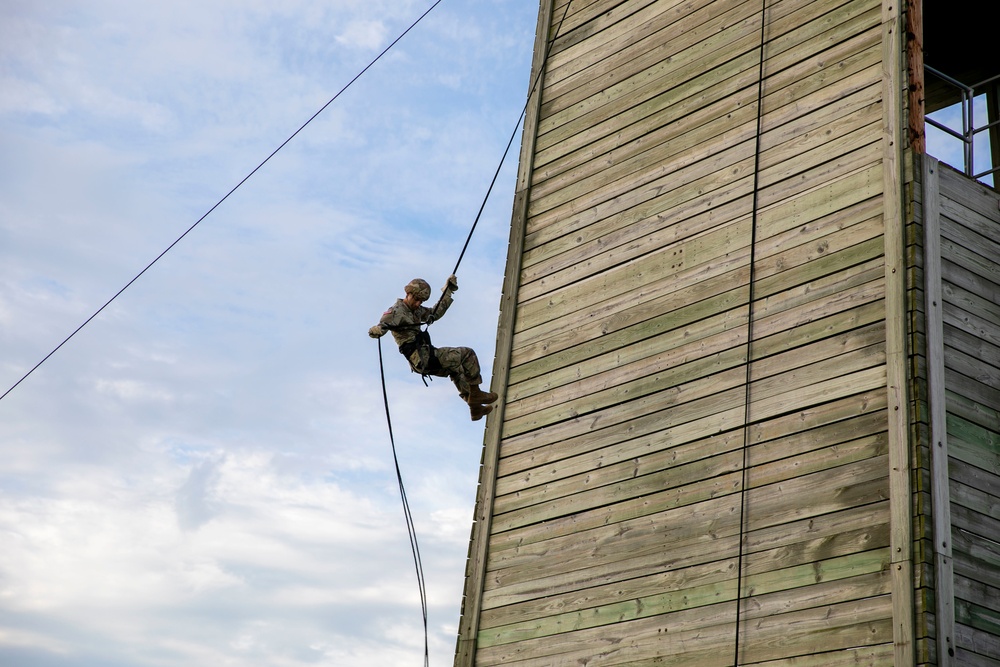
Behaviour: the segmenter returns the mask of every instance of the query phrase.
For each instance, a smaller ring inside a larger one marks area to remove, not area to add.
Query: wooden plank
[[[954,569],[957,581],[960,577],[968,578],[988,585],[995,588],[1000,588],[1000,548],[995,541],[963,531],[953,531],[952,535],[954,562]]]
[[[652,337],[639,340],[596,356],[584,347],[575,348],[580,356],[562,355],[565,361],[547,371],[538,368],[543,364],[524,365],[525,373],[534,371],[534,375],[508,387],[505,398],[508,404],[577,382],[581,379],[611,373],[620,369],[626,372],[637,363],[648,364],[654,371],[665,366],[676,366],[744,344],[746,340],[746,309],[740,308],[722,312]]]
[[[976,435],[981,444],[990,442],[990,433],[1000,432],[1000,410],[990,408],[984,404],[977,404],[971,398],[946,390],[946,397],[948,401],[949,423],[949,430],[952,430],[952,418],[959,420],[955,424],[956,429],[964,428],[964,424],[975,425],[988,433]],[[946,374],[946,388],[948,378]]]
[[[856,273],[847,272],[845,276],[835,274],[812,283],[802,285],[786,294],[779,293],[766,305],[771,312],[763,315],[754,323],[755,334],[763,338],[788,331],[822,318],[863,308],[869,304],[880,303],[884,297],[884,282],[881,278],[862,282],[871,276],[871,269],[862,265]],[[825,299],[811,299],[810,291],[814,287],[825,293]],[[843,286],[841,290],[833,289],[839,285]]]
[[[614,452],[599,450],[560,460],[547,465],[529,468],[510,475],[499,477],[497,481],[497,495],[509,494],[541,486],[550,487],[564,480],[571,480],[568,488],[580,491],[618,482],[635,479],[704,458],[732,451],[743,445],[738,431],[719,434],[706,439],[655,449],[648,445],[631,448],[623,447]],[[787,430],[778,438],[764,441],[748,450],[749,464],[756,466],[788,457],[799,455],[839,443],[878,435],[884,432],[885,420],[881,414],[864,413],[858,416],[800,431],[801,425],[790,419],[785,420]],[[668,441],[661,439],[662,444],[666,445]]]
[[[995,376],[995,369],[1000,369],[1000,346],[993,345],[979,337],[969,334],[968,332],[949,327],[947,333],[947,349],[958,351],[964,355],[978,360],[983,364],[989,366],[989,373]],[[974,373],[966,373],[966,375],[974,376]]]
[[[743,408],[738,398],[727,411],[710,412],[687,419],[685,414],[675,415],[675,408],[656,413],[638,415],[619,422],[592,425],[598,428],[577,428],[576,424],[562,424],[546,430],[529,432],[504,441],[504,451],[511,453],[500,462],[506,472],[514,472],[581,454],[606,448],[610,456],[614,451],[610,447],[621,443],[626,452],[665,443],[683,443],[724,433],[741,425],[737,412]],[[694,401],[691,406],[697,410],[699,401]]]
[[[996,238],[990,231],[993,225],[1000,222],[1000,212],[997,207],[997,193],[983,185],[969,179],[962,174],[951,169],[942,169],[940,173],[940,190],[943,196],[941,203],[942,209],[951,220],[958,221],[986,238]]]
[[[675,364],[651,361],[648,372],[644,372],[645,360],[592,377],[583,377],[577,382],[526,398],[511,405],[510,422],[517,422],[523,418],[531,418],[539,424],[566,414],[580,415],[676,387],[678,394],[686,394],[689,399],[701,395],[690,385],[686,388],[681,386],[717,373],[722,373],[745,364],[745,348],[739,345],[683,363]],[[724,380],[719,386],[733,386]]]
[[[710,451],[727,451],[742,444],[742,431],[724,431],[702,441],[687,435],[677,428],[663,430],[653,424],[649,433],[635,425],[628,426],[628,435],[621,433],[621,429],[607,429],[608,439],[600,441],[597,447],[592,449],[584,445],[562,448],[563,440],[547,447],[529,448],[518,454],[501,459],[499,469],[500,475],[509,476],[517,474],[529,477],[533,474],[547,476],[554,466],[578,472],[600,466],[610,466],[631,461],[650,453],[669,450],[677,462],[696,460],[699,447]],[[845,437],[860,437],[869,433],[847,426],[855,419],[877,419],[884,414],[884,392],[855,394],[833,402],[811,407],[776,419],[752,425],[750,431],[751,442],[767,443],[831,425],[842,429]],[[715,446],[714,441],[720,439],[727,441]],[[565,452],[574,452],[583,451],[575,456]]]
[[[699,98],[702,103],[710,103],[756,83],[758,59],[757,53],[749,53],[697,77],[695,73],[703,71],[706,64],[697,62],[685,69],[677,70],[674,80],[687,81],[682,89],[673,90],[669,89],[631,108],[619,107],[613,117],[606,119],[582,117],[545,137],[538,158],[538,164],[543,165],[554,157],[546,152],[546,146],[559,144],[561,155],[613,134],[670,107],[684,98],[692,99]],[[878,43],[880,32],[874,29],[835,44],[830,49],[798,63],[776,63],[777,72],[771,79],[772,85],[780,91],[791,82],[807,79],[809,74],[823,70],[831,63],[860,56],[866,49]],[[792,98],[799,96],[797,92],[785,91],[786,95]],[[679,110],[672,116],[681,117],[685,114]],[[588,128],[585,135],[579,134],[583,127]]]
[[[536,179],[537,186],[529,213],[533,217],[574,199],[578,200],[570,211],[590,208],[636,186],[653,180],[662,174],[671,174],[675,179],[683,168],[702,161],[709,156],[722,155],[722,149],[753,139],[755,127],[749,108],[725,115],[715,112],[711,122],[705,122],[705,109],[680,119],[659,131],[658,144],[646,134],[640,147],[651,148],[628,156],[619,149],[615,162],[599,161],[600,169],[587,174],[575,169],[561,177],[543,181]],[[787,160],[789,153],[801,157],[811,142],[830,147],[833,140],[850,134],[852,130],[877,120],[880,108],[872,92],[877,86],[869,86],[853,103],[849,93],[843,95],[835,87],[832,94],[839,98],[838,104],[821,107],[809,115],[802,115],[802,109],[792,104],[785,105],[765,136],[762,163],[765,167]],[[739,96],[749,95],[748,90]]]
[[[883,255],[884,241],[878,225],[853,226],[849,232],[820,241],[816,249],[806,247],[779,259],[794,262],[779,272],[761,278],[755,284],[755,298],[760,300],[759,307],[772,311],[794,304],[824,298],[819,295],[809,293],[809,289],[823,286],[830,290],[840,284],[846,289],[875,282],[878,272],[884,272]]]
[[[888,485],[885,472],[886,457],[876,457],[845,465],[835,469],[807,475],[779,484],[772,484],[748,490],[748,507],[752,508],[746,523],[750,530],[777,525],[807,516],[843,509],[850,503],[862,502],[862,498],[876,499],[879,492],[885,493]],[[838,487],[844,495],[840,498],[822,496],[825,490]],[[805,497],[809,499],[807,503],[802,502]],[[856,489],[857,495],[851,492]]]
[[[626,4],[619,0],[556,0],[551,13],[553,18],[550,32],[554,35],[557,28],[561,31],[556,41],[557,48],[553,50],[557,53],[578,42],[591,39],[594,33],[604,29],[608,20],[602,21],[602,16],[611,15],[610,23],[614,23],[623,15],[635,10],[628,6],[641,7],[655,0],[638,0]]]
[[[886,499],[866,506],[855,506],[831,513],[778,524],[746,533],[746,554],[769,550],[786,550],[793,562],[808,562],[820,558],[884,547],[889,544],[889,504]]]
[[[755,255],[755,277],[763,278],[781,271],[788,263],[778,259],[781,255],[791,252],[800,252],[800,247],[820,243],[824,237],[857,225],[871,224],[872,218],[881,217],[881,201],[875,196],[859,201],[842,202],[840,207],[825,215],[821,215],[790,228],[773,234],[769,238],[759,239]]]
[[[949,442],[953,445],[948,449],[952,461],[956,460],[980,468],[993,476],[1000,475],[1000,435],[995,431],[954,414],[948,414],[948,434]]]
[[[733,402],[724,389],[740,386],[745,375],[739,366],[730,366],[731,370],[726,370],[710,376],[697,379],[685,378],[686,384],[671,384],[674,375],[669,371],[636,381],[628,389],[634,395],[628,396],[619,387],[583,396],[577,399],[507,420],[505,424],[505,435],[514,435],[570,420],[588,419],[600,420],[606,417],[620,419],[629,415],[642,414],[699,399],[711,399],[714,392],[721,399],[714,402],[720,410],[730,406]],[[801,371],[787,373],[779,380],[760,380],[753,390],[754,401],[762,411],[758,418],[764,417],[768,400],[780,395],[787,401],[792,390],[802,390],[802,398],[822,396],[828,399],[847,388],[837,376],[859,372],[852,380],[858,381],[863,376],[861,372],[881,362],[881,347],[874,347],[859,354],[846,354],[833,361],[818,362]],[[701,368],[696,366],[692,370],[692,374],[701,376]],[[804,403],[796,403],[789,406],[794,409]],[[839,369],[834,373],[833,366]]]
[[[901,179],[903,174],[901,117],[901,92],[904,88],[903,80],[901,7],[891,0],[882,0],[883,86],[883,159],[885,238],[887,347],[886,378],[889,397],[889,483],[892,535],[891,542],[893,558],[892,619],[896,664],[909,665],[914,663],[913,577],[911,557],[912,535],[912,499],[909,440],[910,417],[909,413],[907,361],[906,303],[903,195]]]
[[[945,392],[943,312],[941,261],[939,166],[936,160],[928,156],[923,156],[921,180],[923,198],[925,322],[928,360],[927,371],[928,400],[930,409],[931,475],[932,509],[935,563],[935,621],[937,628],[937,662],[943,667],[950,665],[954,654],[954,579],[951,534],[951,514],[949,502],[947,411]]]
[[[715,296],[715,300],[697,301],[703,292],[711,293],[728,284],[739,284],[741,273],[731,273],[691,286],[639,304],[614,317],[601,318],[587,317],[587,324],[515,350],[514,360],[526,363],[548,352],[568,351],[525,371],[525,375],[535,375],[580,362],[595,355],[601,350],[613,350],[617,345],[612,339],[642,340],[657,335],[675,319],[680,327],[691,321],[689,317],[713,307],[729,313],[727,306],[739,304],[742,291],[738,289]],[[861,283],[869,275],[867,266],[862,266],[856,273],[850,272],[803,285],[782,299],[772,299],[766,308],[775,314],[763,318],[756,326],[760,336],[770,335],[795,322],[802,324],[854,307],[858,307],[882,297],[881,281]],[[811,292],[835,291],[838,284],[847,292],[823,302],[811,301]],[[854,260],[862,261],[878,248],[863,246],[850,251]],[[642,321],[645,313],[658,311],[664,314],[643,323],[629,328],[619,329],[634,320]],[[598,315],[614,309],[625,301],[611,300],[597,310]],[[692,305],[670,314],[671,305],[692,301]],[[574,346],[595,340],[593,346],[570,351]],[[543,330],[533,332],[535,337],[543,336]],[[837,262],[840,258],[834,258],[823,262]],[[740,317],[739,311],[734,311],[731,316]],[[520,369],[515,368],[515,373],[521,375]]]
[[[759,181],[761,187],[766,187],[806,171],[811,167],[829,162],[834,157],[854,151],[878,140],[880,104],[874,103],[855,112],[796,137],[783,140],[781,144],[763,151],[760,159],[761,171]]]
[[[688,502],[711,497],[731,490],[731,478],[723,475],[738,470],[741,458],[736,452],[650,473],[639,477],[614,480],[608,484],[591,486],[582,491],[575,490],[582,480],[571,478],[537,485],[497,499],[495,523],[498,531],[571,515],[633,498],[641,498],[644,508],[652,509],[660,506],[654,498],[665,498],[673,505],[681,498]],[[810,452],[764,464],[758,464],[750,481],[753,486],[773,483],[886,454],[886,439],[882,433],[812,450]],[[690,480],[708,480],[701,484],[692,484]],[[695,488],[701,489],[700,495],[695,495]]]
[[[730,558],[728,568],[717,572],[717,578],[694,585],[681,580],[668,588],[645,588],[646,594],[624,600],[568,611],[542,618],[496,626],[482,632],[479,639],[479,646],[492,646],[655,616],[679,610],[729,601],[736,598],[735,560]],[[746,584],[754,593],[756,605],[749,617],[762,617],[774,607],[786,612],[815,604],[815,599],[821,597],[833,603],[869,595],[880,595],[887,592],[888,548],[774,570],[748,577]],[[790,590],[809,586],[808,598],[803,599],[804,592]],[[785,591],[783,597],[774,594]]]
[[[995,201],[990,202],[990,195],[975,196],[983,187],[978,184],[971,188],[965,187],[960,190],[964,196],[961,200],[945,196],[940,202],[942,219],[941,230],[945,238],[970,251],[985,257],[995,257],[1000,245],[996,237],[996,227],[1000,220],[1000,216]]]
[[[884,315],[884,304],[878,299],[855,304],[851,307],[831,314],[825,314],[809,319],[800,312],[794,326],[783,326],[776,320],[771,323],[767,335],[755,340],[753,348],[754,360],[799,347],[823,338],[881,321]]]
[[[690,573],[693,581],[698,567],[717,563],[719,555],[737,553],[737,524],[715,525],[710,533],[692,533],[672,543],[668,550],[642,555],[619,563],[614,570],[604,567],[556,573],[544,580],[544,587],[532,581],[493,588],[485,593],[484,608],[497,610],[498,615],[511,605],[527,605],[529,609],[542,605],[554,595],[575,595],[596,587],[621,587],[641,577]],[[883,502],[803,519],[796,522],[763,529],[748,534],[748,553],[771,551],[782,554],[782,561],[787,565],[812,562],[819,559],[830,558],[888,545],[888,502]],[[518,533],[527,537],[540,529],[536,527]],[[771,558],[755,562],[770,564]],[[493,545],[492,550],[497,551],[500,545]]]
[[[666,248],[659,252],[644,256],[552,291],[548,290],[545,281],[535,281],[530,289],[527,285],[520,300],[519,312],[525,319],[524,329],[569,315],[579,310],[581,298],[588,294],[591,301],[603,301],[624,295],[635,290],[636,286],[680,277],[689,272],[698,270],[708,276],[720,274],[715,264],[722,264],[725,257],[745,248],[750,219],[741,220],[683,240],[673,247]]]
[[[765,550],[758,545],[747,565],[752,590],[759,594],[835,578],[883,570],[887,561],[888,515],[853,512],[851,518],[841,517],[835,524],[827,517],[822,520],[810,521],[808,528],[803,527],[797,543],[770,543],[771,547]],[[567,591],[492,608],[483,613],[482,628],[492,628],[526,623],[554,614],[577,613],[605,604],[616,604],[654,593],[701,587],[733,579],[737,558],[719,553],[723,558],[668,571],[655,571],[645,576]],[[790,537],[785,530],[785,541]]]
[[[679,228],[672,234],[666,233],[659,235],[654,231],[649,243],[624,245],[621,252],[609,251],[598,260],[581,262],[561,268],[555,273],[537,274],[534,269],[547,270],[556,268],[551,262],[542,263],[525,272],[525,279],[531,277],[536,281],[524,288],[524,299],[549,293],[558,288],[588,279],[605,270],[605,280],[610,280],[618,269],[606,270],[615,266],[634,266],[637,272],[657,256],[653,254],[660,250],[672,252],[679,260],[691,241],[678,239],[676,235],[689,229],[686,221],[684,228]],[[833,252],[839,248],[871,237],[881,230],[881,219],[874,217],[877,201],[871,200],[847,214],[838,211],[829,221],[835,228],[826,230],[826,236],[817,235],[823,229],[817,224],[806,224],[799,228],[799,234],[803,236],[803,228],[811,232],[815,243],[814,253],[820,254]],[[796,245],[787,249],[784,256],[768,256],[767,261],[758,268],[758,274],[763,278],[773,274],[775,266],[788,267],[811,258],[806,243],[810,237],[795,237]],[[792,235],[787,232],[765,243],[772,248]],[[714,227],[714,235],[731,229],[738,232],[742,227]],[[560,265],[569,259],[560,256],[554,259]],[[869,212],[868,217],[859,219],[855,217],[865,211]],[[683,258],[686,262],[697,261],[688,256]],[[700,230],[695,228],[690,231],[695,234]],[[631,259],[632,264],[620,264]],[[563,253],[574,256],[578,253]],[[698,234],[697,239],[706,238]]]
[[[694,485],[694,480],[710,480],[711,484],[703,484],[708,490],[702,494],[708,498],[731,490],[724,482],[726,474],[739,470],[742,458],[739,453],[730,452],[709,458],[699,459],[683,465],[667,468],[638,477],[622,480],[609,484],[576,488],[582,481],[574,478],[534,486],[497,498],[496,515],[497,526],[515,527],[575,514],[591,509],[607,506],[613,502],[620,503],[631,498],[644,498],[644,504],[655,506],[654,496],[667,497],[677,495],[668,491]]]
[[[569,108],[551,115],[541,125],[541,133],[560,127],[573,127],[569,134],[577,134],[581,122],[591,126],[601,120],[633,107],[677,81],[684,81],[692,75],[685,71],[684,64],[693,72],[709,71],[737,60],[739,54],[746,52],[756,61],[760,31],[759,22],[743,27],[743,36],[731,35],[726,31],[718,32],[675,55],[660,68],[649,67],[638,80],[634,77],[608,87],[599,93]],[[812,48],[819,48],[827,42],[837,44],[865,29],[877,25],[878,11],[867,11],[871,3],[861,1],[845,5],[838,13],[835,21],[802,21],[800,16],[790,15],[784,19],[796,28],[773,37],[767,65],[780,72],[802,58],[802,52]],[[811,39],[823,34],[823,40]]]
[[[952,403],[951,396],[956,395],[966,398],[974,407],[977,419],[981,414],[987,418],[1000,409],[1000,394],[993,389],[952,370],[946,365],[945,374],[946,386],[949,397],[949,407]]]
[[[994,651],[990,653],[979,653],[975,650],[959,646],[956,650],[956,663],[966,667],[997,667],[998,660],[992,656],[1000,655],[1000,651]],[[968,629],[963,626],[958,626],[957,635],[969,637],[969,642],[977,646],[991,646],[996,643],[992,641],[993,637],[985,633],[978,632],[972,629]]]
[[[721,496],[693,504],[650,513],[639,501],[588,510],[577,515],[541,524],[533,524],[510,534],[494,535],[490,569],[507,573],[491,575],[488,585],[491,589],[513,581],[537,579],[544,576],[539,568],[550,567],[565,571],[596,567],[660,548],[661,543],[705,538],[699,519],[721,521],[722,514],[712,516],[712,512],[731,507],[739,498]],[[833,470],[810,474],[783,484],[770,484],[749,491],[751,507],[759,507],[750,518],[750,530],[756,530],[838,511],[853,506],[852,502],[872,498],[885,488],[885,471],[878,468],[884,456],[845,464]],[[579,531],[563,530],[576,525]],[[713,535],[728,536],[713,529]],[[801,501],[804,497],[811,498],[806,505]],[[769,517],[763,509],[774,510]],[[723,524],[730,526],[728,517]]]
[[[654,572],[645,576],[568,591],[557,595],[549,595],[513,604],[499,606],[483,611],[481,628],[494,628],[524,623],[559,613],[579,612],[605,604],[634,600],[653,591],[667,591],[690,587],[699,587],[731,578],[734,566],[733,558],[723,558],[675,570]]]
[[[961,599],[991,612],[996,616],[1000,616],[1000,589],[989,585],[966,578],[956,582],[956,596]],[[967,620],[962,619],[961,622],[969,624]],[[999,631],[992,633],[1000,635]]]
[[[880,166],[876,163],[869,162],[858,169],[839,174],[825,182],[820,178],[812,178],[820,184],[802,191],[789,188],[768,188],[765,199],[758,213],[758,241],[763,242],[771,237],[802,227],[824,216],[835,215],[855,204],[867,201],[882,194],[884,186],[880,177]]]
[[[732,605],[723,603],[622,623],[606,628],[588,629],[489,648],[480,653],[486,664],[514,664],[520,667],[544,667],[553,663],[574,664],[581,660],[588,665],[634,664],[643,659],[669,665],[689,663],[691,656],[686,649],[682,656],[668,646],[700,647],[707,652],[717,652],[729,645],[731,651],[732,625],[724,621],[733,615]],[[805,609],[760,619],[756,624],[753,646],[747,648],[746,662],[773,659],[791,648],[798,653],[808,653],[811,641],[833,648],[855,648],[859,646],[884,643],[891,635],[891,623],[886,620],[888,595],[845,602],[825,608]],[[728,664],[710,659],[714,653],[706,653],[704,658],[698,656],[698,664]],[[672,641],[668,645],[661,639],[665,628],[670,628]],[[594,645],[605,647],[595,653]]]
[[[993,635],[976,630],[960,624],[956,629],[956,633],[962,642],[956,650],[956,663],[966,667],[997,667],[998,660],[994,656],[1000,655],[1000,651],[997,647],[998,643]]]
[[[809,654],[782,658],[771,661],[757,663],[757,667],[892,667],[893,651],[891,644],[886,644],[870,647],[844,649],[840,651],[822,651]]]
[[[969,534],[989,540],[1000,533],[1000,520],[961,505],[955,504],[952,508],[952,525],[956,528]]]
[[[704,41],[727,30],[734,35],[739,35],[755,26],[759,33],[760,8],[757,2],[711,2],[685,7],[677,0],[648,4],[624,19],[616,22],[591,39],[560,52],[552,61],[553,66],[547,87],[543,114],[552,115],[599,93],[604,88],[634,79],[651,78],[663,66],[681,57],[691,59],[692,48],[700,46],[704,52]]]
[[[609,164],[616,164],[630,156],[650,150],[704,126],[702,141],[722,133],[710,131],[715,123],[732,124],[737,132],[745,131],[745,117],[754,110],[744,104],[743,96],[728,94],[708,103],[698,98],[681,98],[675,105],[658,112],[645,123],[628,126],[605,138],[596,140],[544,163],[539,162],[535,172],[535,183],[544,186],[548,180],[569,171],[587,176],[602,170]],[[852,109],[846,98],[871,87],[878,79],[878,50],[875,44],[857,54],[849,54],[839,61],[818,63],[822,68],[819,75],[805,78],[766,95],[765,104],[770,110],[762,120],[765,129],[785,123],[799,115],[842,103]],[[530,266],[534,262],[532,250],[525,256],[525,265]],[[835,94],[831,95],[829,83],[838,81]],[[529,247],[537,245],[532,234]]]
[[[746,329],[736,328],[741,319],[724,313],[716,317],[701,321],[679,332],[672,332],[623,349],[619,352],[588,359],[585,369],[581,367],[581,360],[549,375],[541,376],[516,387],[508,393],[507,408],[510,417],[515,418],[539,410],[602,393],[613,393],[618,387],[621,400],[636,397],[643,383],[680,383],[698,376],[719,372],[743,363]],[[758,358],[778,353],[780,347],[792,348],[807,344],[815,344],[828,336],[845,335],[843,331],[831,331],[829,321],[819,330],[823,335],[803,336],[794,328],[773,334],[763,349],[756,352]],[[803,287],[814,290],[801,298],[821,299],[825,294],[822,283]],[[855,281],[865,285],[862,281],[881,270],[880,266],[872,271],[859,274]],[[793,298],[786,303],[771,303],[776,310],[783,306],[794,307],[798,305]],[[769,332],[778,325],[776,312],[768,321]],[[679,339],[691,341],[671,349],[669,344]],[[845,280],[841,284],[847,289],[854,287],[854,281]],[[714,336],[705,336],[703,332],[713,332],[721,327],[726,327]],[[844,349],[851,349],[841,341],[826,345],[842,345]],[[792,339],[784,343],[782,337]]]
[[[971,288],[980,293],[988,296],[995,302],[997,293],[1000,292],[1000,273],[997,268],[997,262],[981,255],[972,252],[948,239],[942,239],[942,255],[944,259],[944,274],[947,282],[960,286]]]
[[[969,327],[974,326],[971,332],[995,345],[1000,344],[1000,303],[995,303],[963,288],[953,282],[946,279],[942,286],[943,300],[948,312],[947,323],[970,331]]]
[[[682,13],[682,8],[673,3],[662,2],[645,8],[628,17],[627,21],[613,19],[610,11],[600,34],[594,34],[584,43],[560,51],[550,79],[553,83],[551,95],[556,98],[582,81],[616,81],[628,77],[626,69],[642,70],[645,65],[657,62],[639,58],[650,53],[663,59],[676,59],[678,46],[696,44],[709,34],[719,32],[728,25],[742,21],[750,9],[759,14],[759,4],[711,2],[696,7],[689,13]],[[824,31],[832,22],[846,20],[848,14],[843,9],[835,21],[824,16],[826,27],[817,19],[830,11],[830,3],[819,5],[798,0],[783,2],[769,7],[767,12],[768,32],[773,45],[772,54],[795,47],[806,39],[800,27],[812,24]],[[790,30],[800,28],[793,43],[787,41]],[[664,45],[675,48],[665,53]],[[756,32],[760,31],[758,18]]]
[[[976,271],[968,270],[968,267],[974,267],[975,263],[981,259],[976,256],[956,256],[952,258],[959,262],[959,265],[947,259],[942,261],[942,272],[950,286],[959,288],[975,294],[992,303],[1000,303],[1000,284],[994,283],[983,277]]]
[[[755,20],[745,21],[738,20],[720,30],[710,31],[697,41],[674,34],[676,50],[641,70],[603,87],[591,86],[586,88],[587,96],[574,103],[547,108],[539,127],[541,146],[548,146],[571,137],[587,127],[596,125],[637,106],[680,84],[686,84],[700,73],[718,69],[727,73],[718,78],[727,78],[733,71],[731,63],[745,63],[735,65],[737,70],[748,66],[747,53],[752,60],[758,57],[753,46],[760,40],[759,13]],[[674,49],[669,43],[659,50]]]
[[[1000,391],[1000,367],[991,366],[979,357],[970,355],[949,346],[946,348],[947,366],[950,370],[967,378],[969,382],[974,382],[989,388]]]
[[[970,627],[993,636],[1000,636],[1000,613],[992,609],[972,603],[963,599],[957,599],[955,604],[956,612],[956,622]]]
[[[675,572],[682,576],[699,571],[699,568],[717,563],[719,554],[732,554],[736,552],[738,540],[734,527],[733,534],[721,536],[715,535],[688,539],[677,543],[668,550],[638,554],[634,558],[618,561],[615,568],[605,566],[582,570],[578,569],[566,572],[555,571],[542,580],[527,580],[494,587],[484,592],[484,610],[496,609],[498,614],[514,605],[544,604],[553,598],[582,596],[594,588],[626,586],[642,578]]]
[[[670,278],[647,284],[643,299],[638,301],[630,294],[590,304],[586,311],[576,313],[577,317],[546,322],[514,334],[513,364],[517,365],[600,338],[640,323],[645,323],[640,329],[651,329],[650,334],[667,329],[668,321],[661,317],[684,308],[687,304],[697,304],[715,296],[724,302],[716,305],[722,310],[728,310],[747,301],[746,289],[739,289],[745,285],[749,274],[745,249],[734,256],[707,266],[698,266]]]
[[[669,655],[663,646],[662,635],[664,626],[674,628],[671,633],[675,641],[683,641],[685,647],[716,651],[732,638],[732,624],[725,621],[734,617],[734,604],[722,604],[679,611],[650,618],[639,619],[606,627],[587,629],[487,648],[480,652],[481,665],[513,664],[522,667],[545,667],[556,664],[615,665]],[[711,665],[726,664],[710,660]]]
[[[739,525],[698,510],[712,511],[713,505],[725,502],[726,497],[692,506],[669,511],[678,516],[705,517],[700,521],[665,522],[657,515],[498,552],[489,577],[484,603],[495,606],[553,594],[556,589],[577,590],[591,582],[604,583],[631,578],[639,566],[645,565],[647,574],[653,572],[652,566],[674,569],[717,559],[724,542],[738,530]],[[810,476],[813,489],[799,488],[779,499],[770,498],[767,507],[775,509],[785,519],[816,518],[859,502],[877,500],[886,490],[883,472],[871,473],[878,460],[844,466],[841,472],[859,474],[853,478],[824,474]],[[758,522],[764,527],[784,523],[761,517]],[[859,539],[871,538],[872,531],[858,535]],[[841,484],[839,489],[828,481],[832,477]],[[706,533],[703,524],[712,526],[712,532]],[[776,489],[768,486],[766,491],[773,495]],[[852,549],[858,548],[857,538]]]
[[[533,539],[509,548],[492,550],[486,591],[521,583],[566,576],[573,571],[598,573],[602,576],[634,567],[630,561],[652,555],[659,563],[682,562],[693,557],[693,562],[710,562],[718,557],[719,551],[698,554],[694,549],[686,556],[682,547],[688,546],[702,549],[713,541],[738,535],[737,519],[716,513],[720,510],[731,511],[738,499],[731,493],[691,504],[650,513],[637,503],[623,503],[619,506],[589,510],[576,517],[582,528],[575,532],[561,532],[559,526],[572,518],[547,524],[533,524],[520,531],[520,535],[533,535]],[[510,542],[512,536],[496,534],[493,543]],[[716,525],[720,528],[710,534],[705,529]],[[660,553],[670,544],[670,554]],[[605,519],[607,524],[598,524],[599,519]]]
[[[981,468],[969,464],[956,458],[951,458],[949,463],[951,502],[988,516],[1000,516],[1000,475],[992,474]]]
[[[746,193],[752,185],[752,177],[739,177],[753,166],[745,160],[738,165],[736,175],[729,169],[721,169],[677,190],[671,190],[674,178],[666,177],[637,189],[628,196],[576,212],[559,210],[560,225],[556,227],[558,235],[575,234],[592,223],[625,210],[630,220],[641,220],[693,199],[701,199],[703,207],[706,196],[723,203]],[[815,215],[822,215],[832,209],[822,210],[823,206],[839,208],[841,202],[830,198],[826,188],[848,185],[837,181],[847,178],[862,178],[872,166],[879,170],[877,145],[871,145],[841,156],[838,160],[817,165],[797,178],[784,181],[759,193],[759,202],[764,222],[779,216],[783,223],[798,224],[798,218],[787,219],[783,211],[768,211],[777,204],[788,204],[788,200],[801,195],[802,201],[796,201],[790,206],[804,209],[812,204],[822,207]],[[806,197],[819,200],[812,203]]]

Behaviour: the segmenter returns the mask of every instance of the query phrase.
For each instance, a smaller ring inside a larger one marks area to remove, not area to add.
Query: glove
[[[380,338],[384,333],[380,325],[376,325],[369,328],[368,335],[372,338]]]
[[[454,292],[458,291],[458,287],[457,276],[453,274],[447,280],[447,282],[444,288],[442,288],[442,292]]]

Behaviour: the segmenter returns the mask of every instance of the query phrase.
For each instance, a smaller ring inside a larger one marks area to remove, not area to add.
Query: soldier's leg
[[[462,398],[467,401],[473,386],[477,386],[482,383],[482,379],[478,359],[474,351],[467,347],[442,347],[435,350],[439,362],[442,368],[452,380]]]

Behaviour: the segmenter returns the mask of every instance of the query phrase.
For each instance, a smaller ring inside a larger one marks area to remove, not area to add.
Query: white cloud
[[[354,20],[347,23],[339,34],[335,38],[337,42],[349,48],[373,51],[379,48],[387,46],[386,39],[388,31],[387,26],[380,20]]]

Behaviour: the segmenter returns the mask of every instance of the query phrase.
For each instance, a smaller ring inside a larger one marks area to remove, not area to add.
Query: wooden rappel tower
[[[455,667],[665,665],[798,667],[1000,665],[1000,196],[963,165],[948,166],[925,154],[925,113],[966,100],[985,95],[990,121],[998,119],[996,34],[987,3],[896,0],[543,0],[521,154],[493,378],[502,403],[488,418]],[[1000,165],[997,125],[987,152]]]

